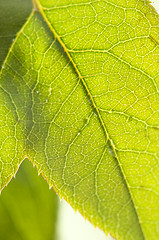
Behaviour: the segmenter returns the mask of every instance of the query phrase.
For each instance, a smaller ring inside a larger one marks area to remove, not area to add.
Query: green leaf
[[[11,183],[4,190],[0,198],[0,224],[1,228],[0,235],[0,239],[15,240],[21,240],[26,239],[33,240],[37,239],[41,240],[45,239],[48,240],[52,239],[56,239],[56,230],[55,230],[57,215],[56,208],[57,210],[57,200],[56,195],[54,191],[48,189],[48,185],[41,175],[38,177],[36,169],[33,169],[32,164],[25,160],[20,167],[20,169],[16,175],[16,179],[12,179]]]
[[[32,13],[23,27],[18,34],[6,59],[1,76],[1,93],[0,97],[1,131],[0,146],[1,166],[1,189],[5,186],[18,169],[18,165],[26,156],[32,161],[47,180],[51,188],[52,184],[60,197],[64,197],[73,207],[78,210],[95,225],[99,226],[106,233],[110,232],[116,239],[135,240],[157,240],[159,236],[159,189],[158,185],[159,173],[158,161],[159,157],[159,96],[158,92],[159,78],[158,64],[159,60],[159,16],[147,1],[137,0],[129,1],[125,0],[95,1],[78,0],[40,1],[36,0],[36,4]]]
[[[48,185],[42,178],[42,176],[38,177],[37,175],[37,171],[32,169],[32,166],[25,161],[24,161],[16,177],[3,192],[0,198],[0,239],[15,240],[30,239],[49,239],[57,239],[56,232],[56,224],[58,205],[57,198],[56,194],[52,191],[48,189]],[[31,0],[23,0],[11,1],[13,0],[2,1],[0,0],[0,67],[3,62],[8,51],[10,46],[15,39],[15,35],[20,29],[32,10],[32,4]]]

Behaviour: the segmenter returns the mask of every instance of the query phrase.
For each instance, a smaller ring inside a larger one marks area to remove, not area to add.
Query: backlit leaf
[[[159,58],[159,16],[146,0],[112,0],[108,1],[66,0],[36,0],[34,10],[18,34],[4,63],[1,78],[0,108],[1,122],[0,154],[1,158],[1,189],[5,186],[16,171],[20,162],[27,156],[34,163],[47,180],[51,188],[52,184],[60,197],[64,197],[74,208],[79,210],[84,216],[107,233],[109,232],[118,239],[133,240],[152,239],[157,240],[159,236],[159,189],[158,185],[159,171],[158,161],[159,157],[159,72],[158,68]]]

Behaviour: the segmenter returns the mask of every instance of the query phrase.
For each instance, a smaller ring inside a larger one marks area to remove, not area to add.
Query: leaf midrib
[[[107,129],[104,122],[102,118],[99,110],[95,103],[93,98],[85,81],[77,67],[72,57],[66,47],[64,43],[56,32],[55,30],[47,18],[44,11],[43,12],[43,8],[41,5],[38,0],[33,0],[34,3],[36,7],[33,11],[35,11],[39,10],[39,11],[43,18],[46,23],[53,34],[53,35],[57,40],[66,54],[79,78],[80,79],[85,90],[92,103],[92,107],[96,110],[97,115],[99,119],[99,121],[103,129],[105,136],[107,140],[110,144],[114,152],[114,154],[118,164],[124,184],[125,184],[131,199],[134,209],[139,225],[143,236],[143,239],[147,239],[146,238],[144,235],[144,233],[142,227],[140,223],[141,223],[136,207],[134,203],[133,197],[131,193],[129,185],[126,179],[126,174],[125,176],[124,171],[121,165],[114,145],[112,140],[109,136]]]

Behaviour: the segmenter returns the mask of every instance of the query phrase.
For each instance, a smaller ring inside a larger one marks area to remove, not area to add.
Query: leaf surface
[[[159,190],[158,186],[159,170],[158,162],[159,156],[159,96],[158,92],[159,78],[158,64],[159,60],[159,16],[147,1],[138,0],[128,1],[124,0],[96,1],[77,0],[53,1],[36,0],[36,6],[25,25],[19,33],[5,62],[1,77],[0,113],[2,117],[1,122],[1,189],[5,186],[16,171],[23,158],[27,156],[37,167],[47,180],[50,186],[54,186],[60,197],[64,197],[74,208],[79,210],[84,216],[107,233],[109,232],[118,239],[157,240],[159,236],[159,209]]]

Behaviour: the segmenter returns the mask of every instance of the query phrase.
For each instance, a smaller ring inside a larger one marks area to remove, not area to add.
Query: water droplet
[[[12,41],[13,43],[15,40],[15,38],[13,38]]]
[[[115,154],[112,148],[110,146],[108,149],[109,154],[113,157],[115,157]]]
[[[97,116],[97,112],[95,111],[93,112],[95,116]]]
[[[133,117],[129,116],[128,115],[127,121],[130,122],[133,120]]]
[[[89,118],[88,117],[84,119],[84,123],[86,127],[87,126],[89,122]]]
[[[38,89],[36,92],[39,93]]]
[[[108,151],[111,156],[115,158],[116,156],[115,155],[114,144],[112,140],[110,140],[110,143],[108,140]]]
[[[46,99],[46,102],[48,102],[48,99]]]
[[[3,65],[2,68],[3,70],[5,67],[5,65]]]

